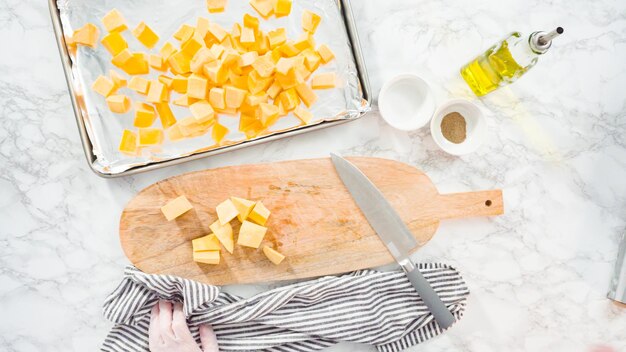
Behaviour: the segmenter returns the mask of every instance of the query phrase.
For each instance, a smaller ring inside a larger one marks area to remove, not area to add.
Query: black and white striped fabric
[[[149,275],[129,265],[126,269],[123,281],[106,300],[104,306],[104,316],[116,324],[105,340],[101,351],[148,351],[148,331],[151,307],[160,299],[182,301],[192,334],[199,341],[198,326],[205,323],[211,324],[217,336],[221,351],[264,351],[299,352],[320,350],[342,341],[373,345],[380,351],[399,351],[427,340],[442,332],[402,271],[385,272],[363,270],[337,277],[331,276],[281,287],[245,299],[223,292],[218,287],[167,275]],[[458,321],[463,313],[469,291],[460,274],[449,265],[430,264],[418,264],[419,269],[454,315]]]

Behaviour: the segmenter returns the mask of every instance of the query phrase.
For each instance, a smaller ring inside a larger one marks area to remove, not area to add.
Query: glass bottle
[[[553,39],[563,33],[563,28],[559,27],[550,32],[535,32],[527,37],[518,32],[514,32],[461,68],[460,73],[472,90],[478,96],[482,96],[498,88],[514,82],[537,63],[539,56],[547,52],[551,45]]]

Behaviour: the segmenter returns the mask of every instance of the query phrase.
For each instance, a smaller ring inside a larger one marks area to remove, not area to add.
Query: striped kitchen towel
[[[221,351],[313,351],[320,350],[342,341],[374,345],[380,351],[399,351],[422,342],[443,332],[442,331],[402,271],[385,272],[362,270],[340,276],[330,276],[276,288],[245,299],[221,291],[219,287],[167,275],[146,274],[129,265],[121,283],[105,301],[104,316],[115,324],[102,346],[102,351],[148,351],[148,332],[151,308],[160,299],[182,302],[192,334],[199,343],[198,326],[205,323],[211,324],[217,336]],[[459,273],[447,264],[418,264],[419,269],[457,319],[462,317],[469,290]]]

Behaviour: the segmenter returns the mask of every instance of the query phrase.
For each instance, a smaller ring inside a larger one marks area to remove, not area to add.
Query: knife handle
[[[449,328],[456,320],[452,314],[448,309],[429,283],[415,265],[409,260],[411,265],[401,265],[404,270],[407,277],[412,285],[416,290],[442,330]]]

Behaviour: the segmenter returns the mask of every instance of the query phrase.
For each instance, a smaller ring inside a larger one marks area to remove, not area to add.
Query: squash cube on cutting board
[[[232,226],[228,223],[222,225],[218,219],[212,224],[209,227],[216,236],[220,242],[225,248],[228,252],[232,254],[234,250],[234,242]]]
[[[205,236],[192,240],[192,246],[194,252],[203,251],[219,251],[221,248],[220,243],[218,239],[214,233],[209,235]]]
[[[249,219],[260,225],[265,225],[265,224],[271,213],[263,204],[262,202],[257,202],[256,204],[248,216]]]
[[[94,82],[92,85],[92,89],[99,94],[104,95],[102,96],[107,97],[110,95],[115,91],[116,87],[115,83],[112,80],[105,76],[100,75]]]
[[[132,30],[132,34],[144,45],[148,48],[153,48],[159,40],[158,36],[146,23],[142,21]]]
[[[191,204],[184,195],[176,198],[170,201],[165,205],[160,208],[162,212],[168,221],[174,220],[175,219],[193,208]]]
[[[118,150],[123,153],[131,155],[135,155],[137,151],[137,134],[132,131],[128,130],[124,130],[122,136]]]
[[[263,246],[263,252],[268,259],[273,263],[276,265],[278,265],[284,260],[285,256],[279,252],[267,246]]]
[[[220,223],[223,225],[230,222],[233,219],[239,214],[237,209],[231,200],[229,198],[223,202],[217,205],[216,210]]]
[[[193,252],[193,260],[200,263],[207,264],[216,265],[220,263],[220,252],[218,251],[202,251],[200,252]]]
[[[243,221],[239,232],[237,244],[243,246],[255,248],[259,247],[267,231],[266,227],[255,224],[249,221]]]
[[[235,197],[231,197],[230,199],[235,207],[237,209],[238,213],[237,217],[240,222],[242,222],[247,219],[248,216],[254,207],[256,203],[256,202],[252,201],[242,198]]]
[[[106,102],[109,108],[112,112],[121,114],[125,113],[129,111],[131,106],[131,101],[127,96],[123,95],[111,95],[106,98]]]
[[[106,14],[102,19],[103,24],[107,31],[112,32],[120,32],[125,30],[128,28],[125,20],[121,13],[117,9],[113,9]]]

